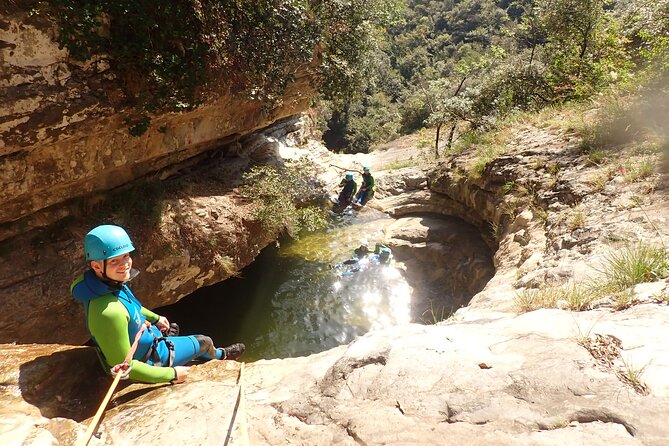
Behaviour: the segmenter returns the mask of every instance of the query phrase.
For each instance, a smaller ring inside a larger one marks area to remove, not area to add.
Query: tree
[[[489,55],[485,55],[474,52],[463,58],[456,66],[454,75],[449,79],[440,79],[431,83],[428,88],[422,88],[430,111],[430,115],[426,123],[436,126],[435,144],[434,148],[435,158],[439,158],[439,144],[441,128],[445,124],[450,123],[451,125],[447,142],[447,149],[451,148],[457,125],[460,120],[465,120],[476,126],[481,117],[474,110],[472,97],[474,90],[470,89],[466,95],[461,94],[464,90],[465,84],[470,78],[489,68],[492,64],[496,55],[501,55],[498,48]]]
[[[606,83],[609,71],[626,70],[628,57],[624,50],[625,40],[617,30],[615,21],[606,12],[607,0],[538,0],[536,8],[537,16],[546,34],[547,42],[544,46],[546,64],[549,68],[548,75],[555,88],[563,91],[563,97],[588,95]]]

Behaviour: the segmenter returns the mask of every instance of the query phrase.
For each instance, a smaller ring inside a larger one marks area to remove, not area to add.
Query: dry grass
[[[602,191],[611,179],[609,173],[599,173],[587,181],[587,183],[591,188],[593,192],[598,192]]]
[[[654,161],[649,158],[643,158],[639,160],[628,160],[621,165],[621,170],[626,181],[631,182],[636,182],[641,181],[652,176],[655,166]]]
[[[543,308],[555,308],[562,295],[562,290],[558,287],[543,287],[545,288],[533,289],[524,289],[516,294],[514,301],[517,308],[520,313],[531,312]]]
[[[474,155],[474,159],[469,168],[469,174],[471,178],[476,179],[481,178],[485,170],[489,164],[507,151],[507,147],[505,145],[495,144],[485,145],[477,147]]]
[[[595,360],[598,366],[606,370],[612,370],[621,382],[631,387],[638,393],[645,396],[649,393],[647,385],[641,380],[647,366],[640,368],[634,368],[630,361],[625,360],[621,353],[623,349],[621,340],[615,336],[606,334],[608,335],[595,334],[594,336],[583,337],[578,340],[578,344],[588,350]]]
[[[592,303],[598,296],[589,287],[575,284],[564,286],[548,286],[535,289],[525,289],[515,295],[515,303],[517,308],[521,313],[533,311],[542,308],[565,308],[574,311],[584,311],[590,309]]]
[[[572,210],[572,211],[568,219],[568,225],[569,229],[573,231],[573,230],[585,227],[587,217],[584,211],[580,208],[576,208]]]
[[[621,355],[622,367],[618,367],[615,371],[616,376],[624,383],[630,386],[638,393],[642,395],[648,395],[649,391],[648,387],[641,379],[647,366],[640,368],[635,368],[630,362],[626,361]]]

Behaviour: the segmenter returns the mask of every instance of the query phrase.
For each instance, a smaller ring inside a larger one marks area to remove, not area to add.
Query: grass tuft
[[[558,300],[559,300],[562,294],[558,287],[543,287],[545,288],[533,289],[524,289],[516,294],[514,301],[519,312],[522,313],[534,311],[543,308],[556,308]]]
[[[585,225],[587,218],[585,212],[581,208],[577,209],[574,209],[571,214],[569,218],[568,225],[569,229],[573,231],[574,230],[585,227]]]
[[[419,160],[411,158],[403,160],[397,160],[389,163],[383,166],[377,170],[384,171],[391,171],[400,169],[408,167],[413,167],[419,165]]]
[[[669,259],[666,252],[663,248],[641,243],[633,246],[627,246],[619,250],[613,251],[606,257],[602,272],[605,278],[604,286],[611,292],[618,292],[640,283],[651,282],[667,276],[669,269]]]
[[[621,356],[622,363],[622,367],[618,367],[615,371],[616,376],[623,382],[633,388],[638,393],[642,395],[648,395],[649,391],[648,387],[641,379],[647,366],[640,368],[635,368],[631,363],[627,361]]]
[[[630,160],[626,161],[621,167],[625,179],[629,182],[635,182],[643,180],[652,176],[655,166],[654,162],[650,158],[645,158],[637,162],[634,162]]]
[[[516,294],[515,301],[516,306],[520,313],[533,311],[542,308],[566,308],[572,311],[584,311],[590,309],[591,304],[598,296],[588,287],[574,284],[567,286],[548,286],[537,289],[526,289]]]

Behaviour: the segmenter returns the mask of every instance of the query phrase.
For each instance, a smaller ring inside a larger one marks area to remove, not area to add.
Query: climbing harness
[[[149,348],[144,356],[140,360],[143,362],[152,361],[152,365],[160,367],[164,366],[167,367],[171,367],[174,362],[175,353],[174,348],[174,343],[164,336],[154,338],[152,345]],[[164,342],[169,350],[169,356],[166,364],[163,363],[159,353],[158,348],[160,342]]]
[[[111,397],[120,380],[128,377],[130,372],[131,367],[129,363],[132,359],[134,353],[137,348],[140,338],[147,326],[148,325],[142,325],[142,326],[136,335],[133,343],[122,364],[115,365],[111,370],[112,374],[115,376],[111,385],[100,406],[87,430],[83,439],[79,444],[79,446],[87,446],[90,440]]]

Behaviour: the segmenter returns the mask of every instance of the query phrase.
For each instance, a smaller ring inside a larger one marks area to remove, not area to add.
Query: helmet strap
[[[103,279],[111,288],[118,289],[120,290],[123,286],[123,282],[117,281],[112,279],[108,277],[106,272],[107,270],[107,259],[103,259],[103,270],[102,275]]]

